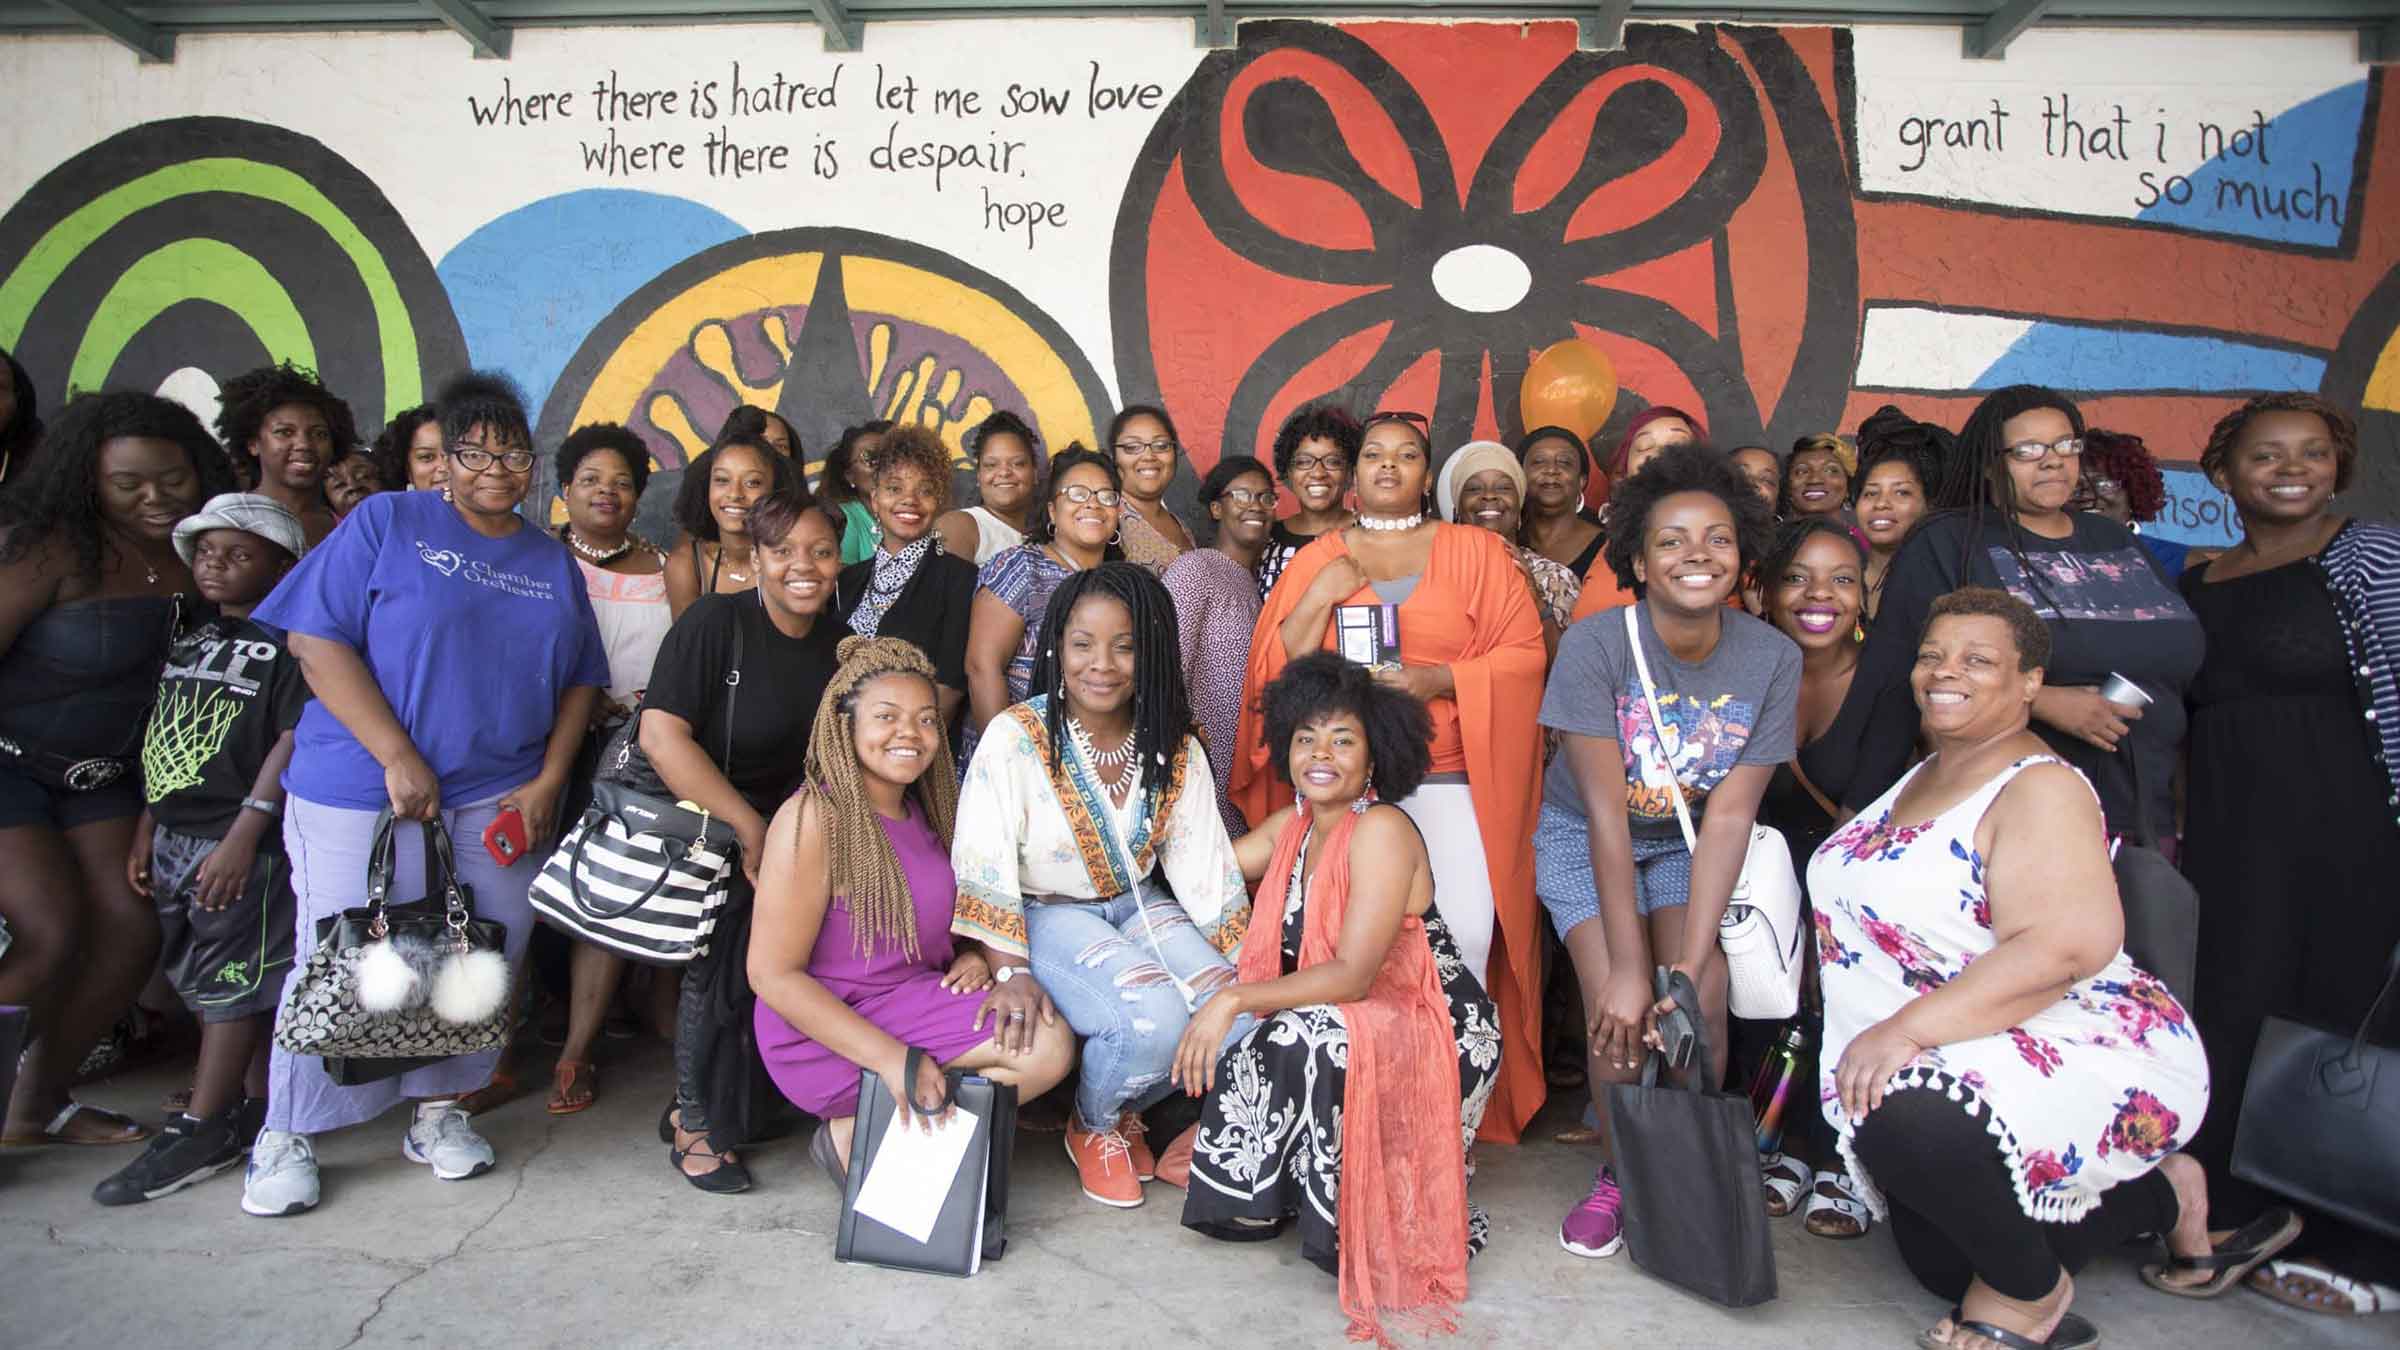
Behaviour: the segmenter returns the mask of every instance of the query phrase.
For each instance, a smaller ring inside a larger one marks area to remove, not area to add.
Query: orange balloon
[[[1520,408],[1525,429],[1560,425],[1589,440],[1606,422],[1617,399],[1618,383],[1612,360],[1596,345],[1582,338],[1569,338],[1542,351],[1531,364],[1520,386]]]

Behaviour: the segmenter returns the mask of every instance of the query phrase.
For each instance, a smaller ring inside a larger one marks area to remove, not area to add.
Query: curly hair
[[[839,666],[820,698],[804,762],[805,792],[815,792],[821,801],[829,897],[842,897],[848,906],[858,955],[870,956],[878,943],[887,943],[914,959],[920,950],[913,892],[888,835],[865,791],[866,773],[855,748],[856,712],[860,691],[873,680],[894,674],[922,679],[930,689],[939,688],[931,661],[912,643],[898,638],[853,636],[842,639],[836,649]],[[909,786],[937,840],[947,849],[955,829],[957,778],[946,736],[936,732],[923,773]]]
[[[1776,527],[1770,544],[1757,561],[1753,573],[1758,585],[1763,612],[1758,616],[1773,622],[1774,599],[1780,574],[1791,566],[1799,553],[1811,539],[1821,535],[1835,538],[1856,557],[1863,574],[1868,558],[1856,535],[1836,517],[1811,514],[1784,521]]]
[[[843,504],[858,499],[858,494],[849,481],[852,456],[858,441],[869,435],[880,436],[892,430],[895,424],[891,420],[875,419],[853,426],[845,427],[826,457],[814,490],[816,501],[831,514],[840,516]]]
[[[437,394],[435,402],[446,446],[456,445],[478,426],[487,427],[487,435],[531,448],[532,440],[521,390],[511,378],[494,372],[467,370],[450,377]]]
[[[1926,441],[1895,437],[1871,443],[1862,438],[1859,451],[1858,470],[1852,477],[1851,494],[1854,505],[1859,492],[1873,471],[1886,464],[1904,465],[1916,478],[1921,491],[1930,503],[1940,479],[1941,465],[1930,450]],[[1938,428],[1927,427],[1929,431],[1939,432]]]
[[[1032,427],[1017,413],[1003,409],[995,411],[964,434],[963,444],[972,465],[979,465],[982,447],[988,437],[996,435],[1014,435],[1022,441],[1034,463],[1036,491],[1047,474],[1047,455],[1039,437]]]
[[[721,441],[691,462],[678,484],[670,515],[687,536],[706,542],[717,542],[720,532],[709,502],[710,479],[715,461],[722,452],[739,447],[753,452],[769,467],[768,496],[787,495],[808,503],[805,487],[794,461],[778,453],[769,443],[755,437],[739,437]]]
[[[428,423],[439,423],[438,411],[431,403],[403,410],[385,425],[372,444],[369,454],[385,487],[389,490],[405,490],[411,485],[410,462],[411,445],[418,431]]]
[[[1604,556],[1620,583],[1638,598],[1646,597],[1647,585],[1636,577],[1635,562],[1641,556],[1650,516],[1660,500],[1679,493],[1698,492],[1718,497],[1727,507],[1735,526],[1741,568],[1746,572],[1771,547],[1774,515],[1729,456],[1706,444],[1695,442],[1666,447],[1638,472],[1616,484],[1610,500]]]
[[[1121,474],[1112,455],[1104,455],[1075,442],[1050,461],[1047,483],[1047,500],[1037,501],[1028,521],[1027,539],[1037,544],[1054,542],[1055,528],[1049,508],[1055,501],[1056,485],[1068,471],[1083,465],[1096,466],[1104,473],[1112,490],[1122,491]],[[1120,545],[1111,542],[1106,556],[1113,558],[1122,557]]]
[[[770,421],[782,428],[791,447],[791,457],[805,460],[805,446],[795,427],[786,419],[773,411],[752,405],[744,404],[734,409],[721,424],[715,443],[738,437],[765,440],[765,432]]]
[[[2084,432],[2085,452],[2083,464],[2087,476],[2107,476],[2122,484],[2133,522],[2155,521],[2166,498],[2163,475],[2141,436],[2093,427]]]
[[[250,444],[260,436],[264,423],[276,408],[296,404],[317,410],[328,424],[333,448],[330,463],[357,449],[361,441],[350,406],[323,386],[313,370],[288,362],[257,368],[227,380],[220,390],[220,406],[214,429],[224,450],[254,483],[261,472]]]
[[[577,428],[563,440],[554,457],[555,479],[562,496],[583,460],[593,453],[610,450],[618,453],[629,468],[633,481],[634,496],[639,497],[652,475],[648,447],[636,433],[618,423],[595,422]]]
[[[2213,479],[2229,467],[2230,455],[2253,419],[2262,414],[2277,412],[2305,413],[2318,417],[2325,425],[2336,450],[2336,492],[2349,488],[2358,457],[2357,425],[2341,408],[2313,393],[2295,391],[2257,395],[2217,421],[2197,462],[2204,473]]]
[[[1959,588],[1935,600],[1928,613],[1924,630],[1929,633],[1934,623],[1943,617],[1988,617],[2000,619],[2009,627],[2018,650],[2018,670],[2022,672],[2049,665],[2052,652],[2052,631],[2031,606],[2008,591],[1989,587],[1971,586]]]
[[[1929,503],[1938,497],[1947,478],[1952,475],[1957,454],[1957,438],[1946,428],[1911,417],[1895,405],[1884,404],[1860,423],[1854,436],[1858,455],[1858,480],[1877,464],[1904,455],[1914,466]]]
[[[1060,649],[1074,609],[1085,597],[1106,597],[1123,606],[1130,617],[1135,646],[1133,747],[1144,774],[1145,814],[1156,816],[1169,778],[1167,765],[1194,727],[1183,673],[1178,628],[1172,599],[1157,577],[1139,564],[1114,560],[1066,576],[1053,591],[1043,615],[1029,691],[1045,698],[1044,716],[1053,770],[1065,738],[1066,697]]]
[[[1343,407],[1330,404],[1312,404],[1300,408],[1284,420],[1272,443],[1271,456],[1276,482],[1288,480],[1292,460],[1301,444],[1312,439],[1329,441],[1337,448],[1346,466],[1354,467],[1363,439],[1363,431],[1357,419]]]
[[[1369,670],[1333,652],[1319,651],[1294,659],[1258,696],[1275,773],[1286,785],[1295,783],[1290,770],[1291,744],[1298,731],[1345,712],[1353,716],[1365,731],[1371,784],[1378,799],[1397,803],[1415,792],[1431,769],[1432,724],[1424,703],[1406,692],[1375,680]]]
[[[219,494],[234,490],[234,473],[222,447],[187,407],[158,396],[131,391],[79,395],[64,407],[29,466],[11,477],[0,499],[0,564],[20,562],[53,537],[68,543],[79,576],[97,578],[112,544],[107,537],[99,490],[99,464],[103,447],[114,438],[135,437],[166,440],[183,449],[198,479],[193,508]]]
[[[917,467],[934,486],[939,498],[935,511],[945,510],[950,502],[953,475],[950,454],[937,433],[921,425],[910,424],[897,427],[885,435],[868,457],[867,464],[871,481],[875,481],[903,466]]]
[[[43,424],[38,414],[38,398],[31,376],[12,354],[0,348],[0,376],[9,380],[14,396],[14,411],[5,425],[0,425],[0,479],[22,472],[40,440]]]

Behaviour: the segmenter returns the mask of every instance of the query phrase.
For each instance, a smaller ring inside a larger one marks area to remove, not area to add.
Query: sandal
[[[0,1148],[12,1150],[32,1150],[57,1145],[88,1146],[108,1146],[146,1141],[156,1134],[155,1129],[119,1112],[77,1101],[70,1100],[41,1130],[32,1134],[0,1137]],[[114,1133],[101,1137],[72,1135],[66,1132],[79,1115],[89,1115],[114,1128]]]
[[[1595,1127],[1578,1124],[1557,1131],[1552,1137],[1554,1142],[1572,1146],[1597,1146],[1603,1142],[1603,1136]]]
[[[2287,1208],[2274,1207],[2233,1233],[2211,1233],[2211,1254],[2200,1257],[2170,1256],[2164,1264],[2145,1264],[2139,1272],[2143,1281],[2157,1291],[2184,1298],[2211,1299],[2221,1296],[2298,1238],[2303,1227],[2299,1217]],[[2171,1271],[2209,1273],[2209,1279],[2196,1283],[2176,1283],[2163,1278]]]
[[[670,1146],[671,1161],[676,1173],[695,1188],[707,1193],[723,1195],[737,1194],[750,1189],[753,1180],[742,1163],[715,1148],[704,1133],[689,1147]],[[695,1156],[718,1163],[706,1173],[694,1174],[684,1169],[685,1160]]]
[[[1864,1238],[1871,1229],[1872,1216],[1847,1174],[1820,1169],[1814,1174],[1811,1190],[1803,1212],[1804,1228],[1812,1235],[1834,1241],[1848,1241]]]
[[[1765,1211],[1770,1218],[1785,1218],[1795,1210],[1810,1181],[1809,1169],[1798,1160],[1780,1152],[1762,1154],[1760,1161],[1760,1170],[1765,1196]]]
[[[821,1123],[811,1139],[810,1156],[826,1174],[838,1191],[846,1194],[846,1166],[836,1150],[829,1125]]]
[[[2248,1279],[2249,1288],[2287,1306],[2323,1315],[2363,1316],[2400,1311],[2400,1289],[2342,1275],[2327,1267],[2309,1262],[2273,1260],[2253,1272]],[[2311,1284],[2332,1298],[2321,1297],[2306,1287]]]
[[[1963,1319],[1959,1310],[1954,1309],[1950,1318],[1955,1331],[1948,1341],[1932,1340],[1930,1330],[1920,1337],[1920,1345],[1939,1350],[1974,1350],[1970,1347],[1961,1347],[1956,1338],[1961,1334],[1977,1337],[2005,1350],[2094,1350],[2100,1343],[2100,1336],[2095,1326],[2086,1319],[2070,1311],[2062,1315],[2060,1322],[2046,1341],[2036,1341],[2027,1336],[1986,1322]]]
[[[162,1099],[161,1108],[162,1114],[170,1117],[187,1111],[193,1094],[192,1088],[186,1087],[168,1092]]]
[[[590,1061],[561,1060],[554,1066],[553,1087],[545,1108],[553,1116],[576,1114],[591,1107],[596,1099],[596,1068]]]

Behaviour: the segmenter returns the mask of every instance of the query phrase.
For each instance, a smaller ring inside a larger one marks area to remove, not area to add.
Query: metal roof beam
[[[2004,60],[2007,47],[2051,7],[2053,0],[2006,0],[1982,21],[1968,25],[1964,31],[1963,42],[1964,56],[1969,59],[1988,60]]]
[[[1633,6],[1633,0],[1599,0],[1594,13],[1579,17],[1579,47],[1586,50],[1621,50],[1624,46],[1624,30]]]
[[[2362,29],[2359,35],[2358,51],[2360,60],[2365,63],[2379,65],[2400,63],[2400,18],[2394,18],[2377,27]]]
[[[1225,0],[1206,0],[1204,12],[1195,17],[1195,45],[1203,48],[1216,49],[1234,46],[1234,26],[1226,11]]]
[[[823,50],[837,52],[856,52],[863,46],[863,26],[849,14],[842,0],[809,0],[809,6],[821,31]]]
[[[511,36],[510,31],[479,10],[471,0],[422,0],[423,4],[448,27],[469,43],[477,59],[505,59],[509,56]]]
[[[54,6],[71,14],[85,27],[110,38],[134,52],[144,63],[172,63],[175,40],[171,34],[138,18],[110,0],[50,0]]]

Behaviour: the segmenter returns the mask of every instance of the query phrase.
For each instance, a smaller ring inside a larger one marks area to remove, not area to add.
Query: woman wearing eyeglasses
[[[1081,445],[1072,445],[1050,462],[1047,500],[1030,517],[1027,542],[995,555],[980,571],[971,612],[966,659],[969,706],[962,762],[971,762],[974,741],[993,718],[1028,695],[1041,616],[1052,592],[1069,574],[1090,569],[1109,557],[1122,557],[1119,532],[1123,504],[1116,462]]]
[[[1484,1133],[1510,1143],[1544,1098],[1539,1053],[1539,931],[1533,888],[1531,836],[1538,805],[1543,736],[1537,722],[1547,660],[1541,615],[1510,541],[1489,530],[1441,522],[1432,513],[1433,469],[1425,419],[1416,413],[1377,413],[1366,420],[1355,479],[1359,520],[1300,551],[1268,600],[1252,637],[1245,688],[1262,691],[1296,657],[1321,649],[1344,650],[1339,628],[1345,618],[1378,620],[1389,605],[1397,628],[1397,658],[1376,662],[1376,679],[1405,689],[1426,704],[1433,726],[1431,774],[1400,805],[1424,834],[1442,907],[1469,971],[1494,995],[1502,1014],[1504,1058]],[[1243,708],[1231,793],[1248,820],[1261,822],[1292,799],[1292,789],[1275,777],[1258,707]]]
[[[1229,831],[1237,838],[1249,828],[1230,798],[1230,779],[1248,648],[1261,604],[1256,573],[1268,548],[1277,492],[1265,466],[1251,456],[1226,456],[1203,480],[1198,501],[1216,526],[1211,545],[1182,555],[1169,565],[1161,579],[1176,608],[1186,689],[1215,776],[1217,804]]]
[[[503,924],[510,967],[520,968],[533,921],[525,895],[536,865],[501,866],[483,846],[483,833],[506,812],[521,816],[528,851],[540,856],[595,702],[612,677],[584,579],[566,545],[517,514],[534,476],[530,432],[518,393],[503,379],[471,372],[452,379],[437,400],[451,470],[442,491],[371,496],[253,612],[257,622],[285,630],[314,697],[296,730],[283,819],[297,901],[295,966],[306,964],[319,921],[358,904],[379,813],[443,824],[453,844],[459,880],[472,892],[477,918]],[[317,1167],[310,1136],[376,1118],[405,1100],[416,1104],[401,1151],[445,1181],[489,1172],[495,1156],[456,1101],[489,1079],[500,1052],[455,1056],[368,1085],[337,1086],[320,1060],[275,1049],[271,1058],[268,1115],[253,1152],[242,1207],[256,1216],[296,1214],[318,1203]],[[410,899],[427,893],[416,828],[398,830],[393,891]]]
[[[2170,784],[2185,729],[2185,694],[2202,660],[2204,641],[2198,621],[2136,536],[2114,519],[2070,508],[2083,478],[2084,424],[2076,403],[2056,390],[2022,384],[1993,391],[1973,412],[1957,438],[1961,473],[1945,475],[1936,505],[1947,509],[1918,526],[1886,569],[1880,608],[1861,655],[1850,698],[1872,700],[1862,723],[1859,769],[1842,795],[1845,808],[1861,809],[1899,780],[1915,749],[1920,718],[1909,683],[1925,621],[1935,599],[1963,585],[1999,586],[2032,606],[2051,630],[2053,654],[2032,712],[2034,730],[2097,787],[2112,831],[2172,834],[2175,819]],[[2134,682],[2149,701],[2138,707],[2103,699],[2099,688],[2114,673]]]
[[[1180,449],[1179,438],[1165,410],[1153,405],[1132,405],[1119,412],[1111,423],[1108,436],[1125,499],[1122,521],[1122,545],[1126,559],[1159,573],[1178,556],[1196,547],[1189,531],[1167,506],[1164,497],[1174,478]]]

